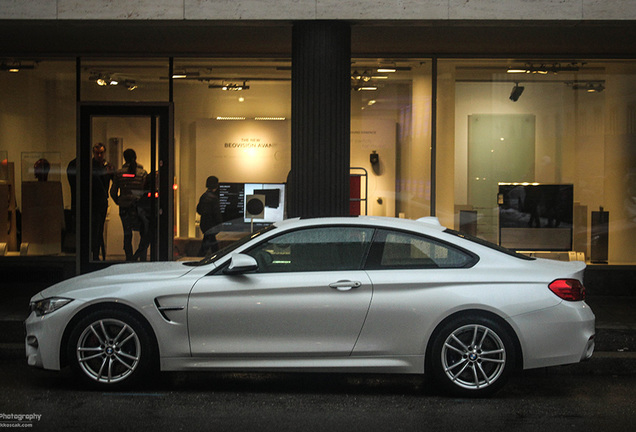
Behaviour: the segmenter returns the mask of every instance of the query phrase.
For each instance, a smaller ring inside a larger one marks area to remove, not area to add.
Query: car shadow
[[[420,375],[320,373],[225,372],[161,372],[154,375],[130,388],[116,389],[109,391],[102,388],[89,388],[66,368],[59,372],[31,369],[25,384],[45,390],[53,388],[63,391],[129,395],[150,394],[169,394],[192,392],[215,392],[255,394],[305,394],[394,395],[436,397],[447,398],[433,384]],[[573,375],[559,374],[549,369],[538,369],[518,373],[512,376],[506,386],[489,399],[516,399],[530,397],[567,397],[570,392],[568,382],[577,378]]]

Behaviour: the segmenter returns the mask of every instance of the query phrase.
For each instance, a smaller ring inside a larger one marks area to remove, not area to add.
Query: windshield
[[[269,225],[269,226],[249,235],[246,236],[240,240],[233,243],[212,254],[209,255],[199,261],[189,262],[183,264],[191,266],[201,266],[209,264],[214,262],[231,253],[248,242],[262,234],[276,228],[275,225]]]

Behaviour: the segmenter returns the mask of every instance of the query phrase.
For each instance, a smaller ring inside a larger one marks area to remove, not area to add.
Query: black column
[[[350,119],[350,82],[351,32],[349,23],[332,21],[310,21],[294,23],[292,41],[292,168],[289,182],[288,217],[344,216],[349,214]]]

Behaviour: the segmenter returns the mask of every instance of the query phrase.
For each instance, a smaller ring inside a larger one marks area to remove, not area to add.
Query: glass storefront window
[[[430,215],[431,179],[431,106],[432,88],[431,61],[424,59],[353,59],[352,64],[351,129],[351,171],[352,214],[366,214],[378,216],[404,217],[414,219]]]
[[[0,224],[0,244],[5,244],[0,250],[4,256],[21,255],[62,255],[75,253],[75,237],[71,187],[66,173],[67,164],[76,157],[75,59],[0,59],[3,67],[0,73]]]
[[[536,253],[544,250],[582,253],[588,262],[634,264],[636,244],[636,62],[586,59],[441,59],[437,61],[437,101],[432,101],[432,61],[428,59],[360,59],[351,60],[351,179],[352,213],[415,219],[433,213],[447,226],[466,231],[504,246]],[[291,163],[291,61],[287,59],[237,59],[175,58],[173,64],[174,136],[174,211],[175,257],[197,256],[202,236],[197,205],[210,176],[217,176],[224,190],[224,224],[217,236],[220,247],[241,237],[250,223],[241,216],[244,196],[251,191],[274,191],[284,204],[285,184]],[[76,149],[76,59],[2,59],[3,69],[0,73],[0,191],[2,223],[7,225],[7,235],[0,238],[5,254],[71,254],[75,252],[73,195],[69,176]],[[80,59],[81,102],[167,102],[169,98],[169,59]],[[150,168],[149,153],[140,143],[148,141],[148,124],[115,116],[94,119],[94,140],[106,144],[105,158],[117,169],[123,164],[122,151],[129,146],[138,147],[141,164]],[[44,219],[39,206],[56,210],[55,233],[28,237],[28,226]],[[121,254],[120,241],[108,243],[117,230],[112,225],[105,246],[111,255]],[[431,160],[433,108],[436,112],[435,165]],[[432,186],[435,190],[435,209],[431,208]],[[284,215],[284,207],[271,213]]]
[[[284,187],[291,165],[291,63],[289,59],[226,59],[174,58],[175,148],[175,163],[177,175],[175,181],[175,224],[174,257],[199,256],[205,252],[201,250],[202,233],[197,205],[206,188],[207,179],[212,176],[218,177],[223,225],[215,230],[216,239],[220,247],[239,239],[252,228],[243,216],[244,196],[254,190],[274,191],[265,210],[282,217],[284,213]]]
[[[572,251],[583,253],[588,261],[614,264],[633,263],[636,255],[636,121],[636,63],[629,61],[518,59],[494,60],[449,60],[439,60],[438,78],[437,195],[437,213],[443,224],[474,233],[483,238],[518,250],[539,251]]]
[[[167,101],[169,97],[169,59],[165,58],[130,59],[102,58],[81,58],[81,101],[107,101],[134,102]]]

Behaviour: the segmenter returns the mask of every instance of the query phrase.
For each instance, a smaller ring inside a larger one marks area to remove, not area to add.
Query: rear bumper
[[[552,307],[512,318],[516,325],[526,330],[520,334],[524,335],[521,342],[523,353],[523,368],[528,369],[576,363],[591,357],[594,350],[595,326],[595,317],[588,305],[584,302],[564,302]]]

